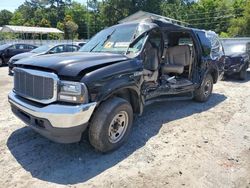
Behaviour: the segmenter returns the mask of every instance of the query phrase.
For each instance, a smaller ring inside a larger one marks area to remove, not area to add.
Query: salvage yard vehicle
[[[0,45],[0,66],[7,64],[7,63],[12,56],[13,58],[13,56],[21,53],[28,52],[36,48],[37,48],[37,46],[29,44],[17,43],[13,44],[6,44]]]
[[[43,45],[29,52],[24,53],[16,55],[11,58],[10,59],[8,63],[9,69],[9,75],[13,75],[13,71],[12,70],[14,66],[14,63],[19,60],[25,58],[38,56],[48,54],[52,54],[66,52],[74,52],[79,50],[80,46],[79,46],[75,44],[51,44],[47,45]]]
[[[224,71],[224,76],[227,77],[231,76],[232,75],[237,75],[239,80],[245,80],[247,77],[247,69],[249,68],[250,56],[250,42],[244,41],[239,41],[236,39],[226,39],[228,40],[223,40],[223,44],[226,56]]]
[[[83,131],[87,130],[90,142],[96,149],[102,152],[107,152],[117,149],[128,139],[133,123],[133,114],[141,115],[145,106],[156,101],[193,99],[199,102],[205,102],[210,98],[213,88],[213,84],[217,82],[219,73],[217,64],[213,63],[210,56],[211,44],[207,38],[204,31],[180,26],[161,20],[154,20],[148,19],[137,23],[126,23],[113,26],[103,30],[97,34],[77,52],[73,53],[48,55],[25,59],[18,61],[14,70],[14,88],[8,96],[13,113],[33,129],[51,140],[62,143],[71,143],[80,141]]]

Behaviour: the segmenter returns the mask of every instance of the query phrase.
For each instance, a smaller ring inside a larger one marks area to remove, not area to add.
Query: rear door
[[[75,45],[66,45],[66,52],[73,52],[78,51],[80,47],[79,47]]]

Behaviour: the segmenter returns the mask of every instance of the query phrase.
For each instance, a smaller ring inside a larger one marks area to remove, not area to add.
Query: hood
[[[26,52],[24,53],[18,54],[12,57],[11,60],[15,60],[15,61],[26,58],[36,56],[40,54],[30,52]]]
[[[90,68],[96,66],[103,66],[106,64],[122,61],[129,59],[125,56],[126,55],[107,53],[103,53],[85,52],[74,52],[72,53],[63,53],[50,55],[46,55],[28,58],[19,61],[15,63],[15,65],[20,66],[24,65],[25,66],[33,66],[39,68],[48,69],[53,71],[57,73],[58,75],[63,76],[78,76],[80,72],[86,70],[84,69]]]

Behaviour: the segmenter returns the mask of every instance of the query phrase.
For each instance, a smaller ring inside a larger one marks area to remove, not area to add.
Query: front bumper
[[[77,105],[50,104],[45,106],[36,105],[38,103],[31,102],[18,96],[11,90],[8,97],[13,113],[28,125],[41,134],[50,139],[57,142],[64,143],[70,143],[80,141],[82,132],[87,128],[88,122],[95,108],[96,104],[95,102],[93,103]]]

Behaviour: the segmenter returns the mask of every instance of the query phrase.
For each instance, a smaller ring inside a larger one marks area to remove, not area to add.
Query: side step
[[[176,100],[174,101],[189,100],[193,99],[194,95],[193,92],[187,92],[189,93],[178,95],[174,95],[162,96],[152,99],[151,99],[147,101],[146,102],[145,104],[146,106],[156,102],[160,102],[171,101]]]

